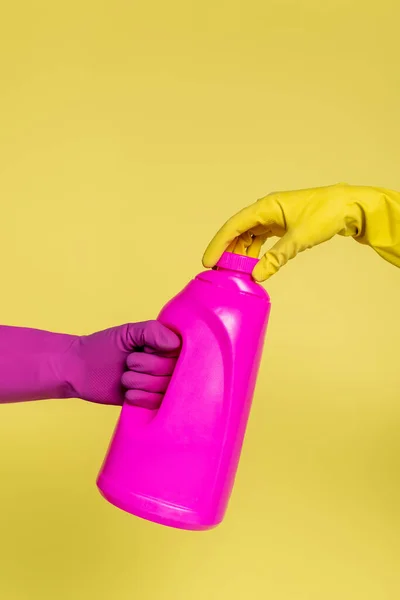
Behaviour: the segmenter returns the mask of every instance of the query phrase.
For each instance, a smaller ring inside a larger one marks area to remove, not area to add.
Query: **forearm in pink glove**
[[[75,397],[98,403],[119,405],[125,400],[144,406],[154,407],[159,405],[173,370],[180,345],[178,336],[156,321],[119,326],[86,336],[75,336],[32,329],[0,326],[0,402],[12,402],[56,398],[70,398]]]

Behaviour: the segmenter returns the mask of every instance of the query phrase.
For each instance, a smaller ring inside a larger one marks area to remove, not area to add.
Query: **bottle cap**
[[[226,269],[243,273],[251,274],[253,270],[259,259],[242,255],[236,254],[229,252],[224,252],[224,253],[219,260],[216,265],[217,268]]]

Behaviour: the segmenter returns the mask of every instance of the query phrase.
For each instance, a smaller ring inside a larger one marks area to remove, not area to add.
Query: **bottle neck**
[[[249,280],[254,281],[250,272],[246,272],[234,269],[232,269],[224,267],[219,267],[218,265],[213,268],[214,272],[215,271],[228,274],[234,277],[238,277]]]

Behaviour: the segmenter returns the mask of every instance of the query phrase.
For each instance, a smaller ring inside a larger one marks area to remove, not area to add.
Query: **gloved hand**
[[[208,268],[213,267],[225,250],[257,257],[263,243],[270,237],[276,236],[281,239],[260,259],[253,272],[253,276],[256,281],[264,281],[274,274],[292,258],[305,249],[309,249],[330,239],[337,234],[344,236],[351,236],[360,243],[369,245],[382,257],[400,268],[400,193],[380,188],[339,184],[332,186],[301,190],[272,193],[236,214],[223,226],[210,243],[203,257],[203,265]]]
[[[67,355],[65,376],[70,382],[72,396],[93,402],[111,404],[121,404],[124,399],[137,405],[148,407],[155,407],[159,406],[174,368],[180,345],[179,337],[156,320],[142,323],[128,324],[102,331],[88,336],[78,337],[71,346]]]
[[[180,344],[178,336],[157,321],[119,326],[86,336],[67,335],[31,329],[0,326],[0,402],[10,402],[51,398],[68,398],[75,397],[98,403],[120,405],[125,400],[139,405],[153,408],[159,405],[172,373]]]

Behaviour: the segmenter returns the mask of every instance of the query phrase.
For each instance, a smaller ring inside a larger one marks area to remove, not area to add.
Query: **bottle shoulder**
[[[225,289],[229,293],[243,293],[258,297],[265,301],[270,302],[270,297],[266,290],[259,284],[254,281],[251,276],[229,271],[208,270],[200,273],[195,277],[194,281],[202,282],[203,283]]]

